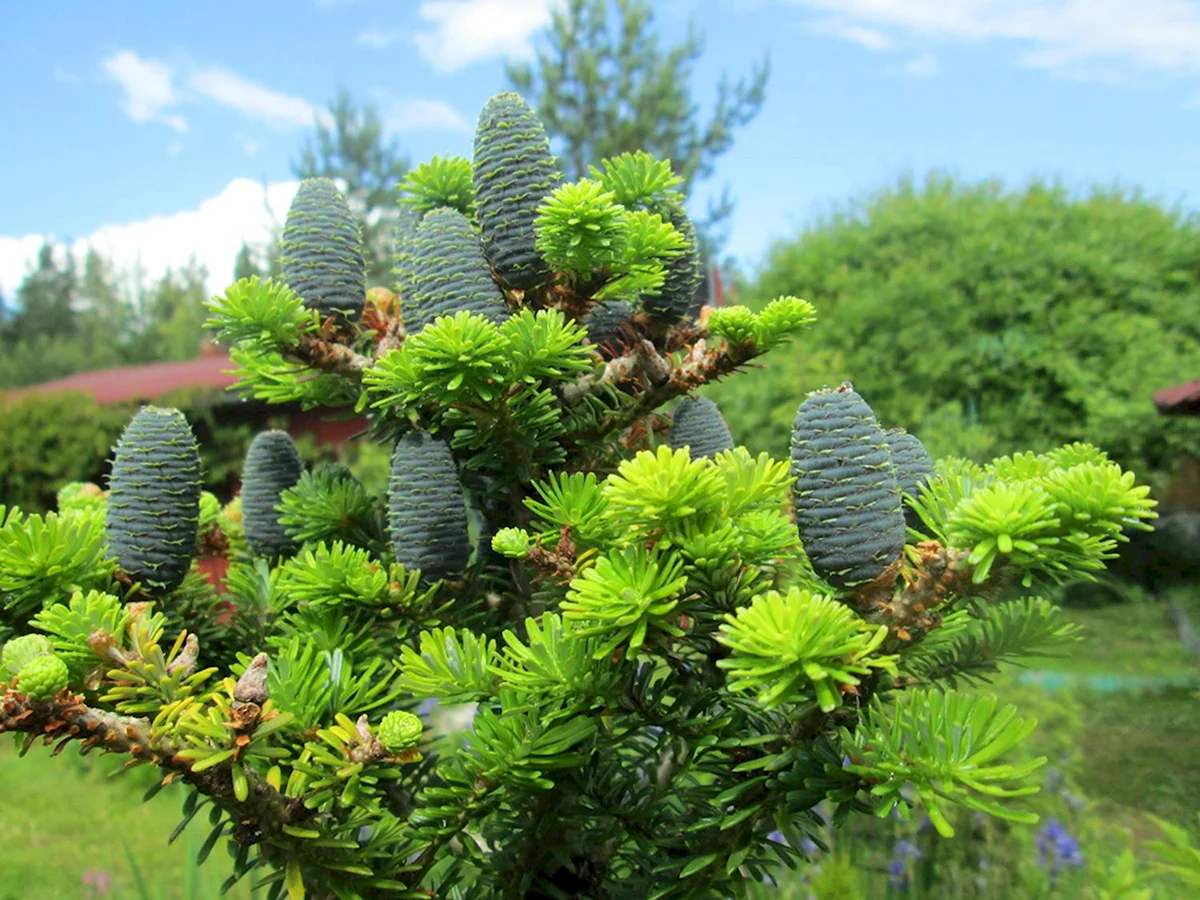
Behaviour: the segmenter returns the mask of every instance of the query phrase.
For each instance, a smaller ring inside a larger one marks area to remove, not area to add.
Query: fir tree
[[[273,897],[739,898],[780,864],[798,865],[804,838],[820,842],[822,800],[844,817],[921,809],[941,835],[952,835],[955,807],[1029,824],[1037,818],[1020,804],[1041,761],[1010,758],[1035,724],[992,696],[956,690],[1024,657],[1057,653],[1075,632],[1037,592],[1057,580],[1098,572],[1129,528],[1149,528],[1149,490],[1088,444],[976,463],[947,459],[910,478],[920,447],[890,441],[865,399],[847,385],[798,397],[789,461],[730,447],[722,417],[710,404],[685,401],[673,425],[662,410],[805,333],[817,311],[794,296],[667,324],[645,313],[687,240],[655,209],[681,202],[665,163],[634,154],[599,161],[595,176],[560,185],[530,211],[539,278],[517,288],[496,272],[495,258],[528,257],[528,227],[495,230],[490,243],[492,290],[483,313],[475,304],[483,271],[472,262],[461,305],[412,322],[376,295],[337,329],[288,284],[248,277],[208,305],[240,371],[239,390],[270,401],[371,411],[370,437],[392,450],[386,496],[375,496],[352,474],[336,467],[265,482],[257,451],[249,466],[255,503],[248,519],[201,496],[194,440],[178,411],[144,409],[119,444],[111,494],[73,487],[45,517],[0,509],[0,633],[0,731],[128,755],[186,791],[180,830],[206,811],[202,858],[224,840],[235,862],[230,884],[250,875]],[[405,254],[405,276],[422,285],[477,252],[462,179],[418,178],[405,201],[438,228],[453,219],[446,252]],[[629,304],[617,341],[589,342],[585,322],[602,303]],[[201,544],[231,560],[221,595],[187,565]],[[470,730],[446,734],[430,704],[472,704]],[[484,143],[529,125],[515,104],[512,123],[483,118]],[[309,190],[300,204],[308,217],[341,202],[335,191]]]

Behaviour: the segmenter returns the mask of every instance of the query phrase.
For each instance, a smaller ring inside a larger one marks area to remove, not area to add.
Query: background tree
[[[264,273],[262,268],[259,264],[258,256],[247,243],[243,242],[235,259],[233,277],[234,281],[255,276],[261,277]]]
[[[398,186],[409,169],[409,159],[400,152],[397,142],[384,139],[382,122],[374,104],[357,104],[345,90],[340,90],[329,108],[330,122],[318,122],[316,135],[306,139],[300,158],[292,167],[298,178],[325,177],[337,180],[343,185],[350,207],[363,226],[368,286],[390,286],[392,279],[392,231],[397,208]]]
[[[1148,478],[1165,476],[1180,455],[1200,448],[1200,421],[1159,416],[1150,398],[1157,391],[1200,373],[1200,222],[1133,193],[1103,190],[1082,197],[1047,182],[1012,191],[997,182],[970,184],[935,175],[922,182],[905,179],[773,246],[757,279],[745,288],[748,306],[785,292],[806,298],[820,309],[811,350],[775,354],[760,377],[717,384],[710,393],[726,409],[735,438],[755,450],[786,454],[788,445],[778,432],[794,416],[793,386],[852,382],[882,418],[917,434],[935,455],[964,455],[980,461],[1024,448],[1039,450],[1076,440],[1092,442]]]
[[[10,325],[11,337],[15,340],[30,340],[40,337],[68,336],[75,334],[77,323],[73,300],[79,283],[74,257],[68,252],[62,265],[55,258],[55,247],[47,241],[39,250],[36,264],[32,272],[24,279],[17,292],[17,310]]]
[[[569,180],[587,176],[587,165],[600,159],[640,149],[672,162],[673,169],[684,181],[682,192],[689,195],[696,183],[712,176],[717,159],[731,148],[736,129],[749,123],[761,109],[769,74],[769,58],[734,83],[722,76],[711,116],[704,122],[691,90],[694,63],[704,51],[703,36],[690,24],[686,40],[671,47],[660,47],[651,4],[645,0],[571,0],[554,14],[547,45],[538,51],[536,64],[512,64],[507,71],[513,87],[524,95],[540,115]],[[724,242],[723,227],[734,205],[727,188],[696,223],[707,250],[717,253]]]

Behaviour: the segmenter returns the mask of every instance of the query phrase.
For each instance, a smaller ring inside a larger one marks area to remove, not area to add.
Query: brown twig
[[[164,738],[154,738],[148,719],[120,715],[87,707],[81,696],[66,690],[50,701],[34,701],[19,691],[6,687],[0,695],[0,734],[11,731],[27,734],[26,748],[40,736],[47,745],[56,744],[53,754],[59,754],[70,741],[80,741],[84,752],[100,747],[105,751],[128,754],[135,761],[148,763],[167,770],[167,780],[178,776],[230,812],[236,822],[253,824],[254,829],[240,829],[239,833],[277,834],[285,826],[305,821],[315,813],[305,808],[302,799],[288,798],[261,779],[252,770],[246,770],[250,789],[245,800],[238,800],[226,764],[195,772],[190,761],[177,755],[183,748]]]

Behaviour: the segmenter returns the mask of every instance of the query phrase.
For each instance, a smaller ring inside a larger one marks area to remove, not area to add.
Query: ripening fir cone
[[[412,289],[412,265],[411,258],[412,244],[422,217],[409,206],[401,205],[397,211],[397,216],[394,223],[393,270],[396,292],[403,302]]]
[[[902,554],[906,535],[902,499],[885,436],[871,409],[847,382],[837,389],[815,392],[802,403],[794,420],[791,442],[791,470],[795,481],[793,495],[801,541],[816,573],[836,587],[844,588],[872,581]]]
[[[643,298],[643,307],[654,322],[664,325],[671,325],[684,320],[694,320],[700,311],[698,293],[703,281],[703,267],[695,228],[683,208],[677,204],[672,204],[659,213],[683,235],[688,245],[684,251],[672,257],[666,264],[666,277],[659,294]]]
[[[388,523],[396,559],[409,569],[420,569],[426,579],[433,581],[464,568],[471,553],[464,495],[455,464],[447,445],[424,432],[404,434],[397,442],[393,453],[388,488]]]
[[[272,430],[260,433],[253,439],[246,455],[241,489],[244,533],[248,544],[255,555],[269,558],[287,555],[295,551],[295,544],[279,521],[280,513],[277,508],[282,493],[297,484],[304,470],[304,464],[293,440],[285,431]]]
[[[19,670],[17,686],[20,691],[34,700],[43,701],[52,699],[68,685],[69,671],[65,662],[51,654],[45,654],[34,657]]]
[[[933,460],[920,440],[903,429],[888,429],[884,433],[892,463],[900,489],[903,493],[916,498],[923,486],[935,477],[935,469]],[[905,503],[904,512],[907,524],[915,529],[921,521],[915,511]]]
[[[330,179],[315,178],[302,181],[289,209],[281,237],[281,277],[303,300],[307,307],[318,311],[323,320],[330,317],[340,326],[361,314],[366,292],[366,270],[360,228],[345,199]]]
[[[152,594],[163,595],[178,587],[188,572],[196,549],[201,487],[201,466],[197,442],[183,414],[177,409],[146,406],[133,417],[116,446],[110,481],[106,526],[108,541],[121,569]]]
[[[484,251],[496,272],[509,287],[526,290],[545,280],[550,269],[535,248],[536,238],[534,224],[540,204],[560,183],[562,176],[549,148],[549,140],[541,121],[519,94],[508,92],[491,97],[479,117],[474,144],[473,171],[477,214],[483,238]]]
[[[614,356],[626,341],[621,329],[633,316],[633,306],[623,299],[597,303],[589,311],[581,323],[586,327],[588,341],[606,357]]]
[[[672,428],[669,433],[670,448],[676,450],[688,445],[691,459],[710,458],[721,452],[733,449],[734,443],[730,430],[715,402],[705,397],[686,397],[675,410]]]
[[[499,325],[509,316],[508,308],[493,280],[478,234],[463,214],[449,207],[430,211],[422,220],[409,245],[408,257],[410,290],[401,294],[402,315],[408,334],[416,333],[440,316],[451,315],[463,310],[479,314]]]

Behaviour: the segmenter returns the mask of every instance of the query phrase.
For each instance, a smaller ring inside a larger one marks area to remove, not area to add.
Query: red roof
[[[1157,392],[1154,396],[1154,401],[1160,413],[1164,414],[1185,415],[1200,415],[1200,380],[1195,380]]]
[[[158,363],[123,367],[80,373],[61,379],[8,392],[5,397],[12,399],[32,393],[54,393],[73,390],[87,392],[100,404],[110,404],[132,401],[151,401],[174,390],[185,388],[227,388],[237,381],[236,376],[222,371],[233,368],[230,358],[223,352],[215,352],[190,361]]]

